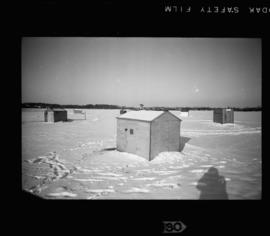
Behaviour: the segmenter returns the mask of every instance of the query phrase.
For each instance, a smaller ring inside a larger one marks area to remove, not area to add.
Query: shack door
[[[230,119],[230,113],[226,111],[225,110],[225,114],[224,123],[228,123]]]
[[[135,129],[133,128],[129,128],[126,135],[127,135],[127,148],[128,152],[135,153],[136,153],[137,142],[136,141],[136,136]]]
[[[169,126],[169,122],[166,122],[165,139],[166,147],[166,151],[170,151],[170,133]]]
[[[44,113],[44,121],[47,122],[48,122],[48,113],[47,109]]]
[[[229,109],[227,112],[227,109],[225,115],[227,116],[225,117],[226,123],[233,123],[233,111],[232,113]]]

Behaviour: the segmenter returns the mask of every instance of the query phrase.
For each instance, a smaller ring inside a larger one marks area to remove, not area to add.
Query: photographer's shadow
[[[200,194],[200,198],[198,198],[203,200],[218,199],[222,199],[226,200],[228,199],[228,195],[226,189],[226,181],[224,177],[220,175],[219,174],[218,169],[214,167],[210,167],[208,170],[201,178],[198,182],[196,188],[201,192]]]

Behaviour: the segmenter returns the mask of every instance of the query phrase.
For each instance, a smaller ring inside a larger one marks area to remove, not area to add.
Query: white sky
[[[23,38],[22,43],[22,102],[37,102],[67,104],[109,104],[133,106],[137,106],[141,103],[148,106],[261,106],[261,39],[215,38],[79,38],[75,37],[63,38],[59,37],[53,38],[43,37],[45,38]]]

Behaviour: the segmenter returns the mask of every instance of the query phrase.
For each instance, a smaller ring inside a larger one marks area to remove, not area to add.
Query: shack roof
[[[61,108],[54,108],[50,111],[67,111],[65,109]]]
[[[181,121],[181,119],[175,115],[168,111],[154,111],[141,110],[137,111],[131,111],[121,115],[116,118],[121,119],[129,119],[133,120],[146,121],[150,122],[154,120],[166,112],[168,112],[173,116],[177,118],[177,119]]]

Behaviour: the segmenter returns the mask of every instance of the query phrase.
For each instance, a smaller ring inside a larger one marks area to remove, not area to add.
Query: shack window
[[[133,135],[133,129],[130,129],[130,134]]]
[[[125,128],[125,132],[126,131],[129,129]]]

